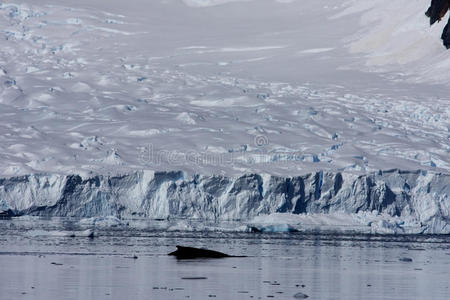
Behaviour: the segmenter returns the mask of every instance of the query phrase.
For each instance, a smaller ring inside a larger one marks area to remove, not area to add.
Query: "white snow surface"
[[[172,0],[88,1],[24,0],[26,1],[0,1],[0,175],[11,176],[39,173],[80,174],[115,174],[138,170],[180,170],[193,174],[219,174],[235,176],[251,172],[284,176],[324,170],[364,173],[381,169],[399,168],[408,170],[425,169],[443,173],[450,171],[450,71],[450,52],[444,49],[439,38],[443,24],[430,28],[424,14],[428,1],[384,0],[333,1],[328,0],[280,1]]]
[[[428,22],[423,22],[424,12],[428,7],[431,1],[394,1],[384,0],[364,1],[352,0],[346,3],[347,8],[334,17],[344,17],[354,13],[362,12],[361,24],[362,30],[353,37],[349,46],[350,51],[354,53],[364,53],[366,60],[365,64],[369,70],[398,72],[402,77],[406,76],[412,82],[430,82],[448,84],[450,77],[448,70],[450,63],[450,55],[442,49],[442,44],[439,38],[447,21],[447,16],[439,23],[430,28]]]

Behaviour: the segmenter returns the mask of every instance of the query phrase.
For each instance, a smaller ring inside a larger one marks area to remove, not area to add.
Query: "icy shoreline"
[[[119,218],[140,217],[154,219],[184,218],[220,221],[235,220],[256,224],[260,230],[282,231],[290,226],[298,230],[302,224],[359,226],[363,225],[375,228],[374,232],[450,234],[450,175],[423,171],[388,170],[362,175],[334,172],[319,172],[293,177],[280,177],[268,175],[250,174],[237,177],[189,175],[183,172],[162,172],[144,171],[118,176],[94,176],[86,178],[76,175],[32,175],[0,179],[0,210],[10,210],[16,215],[89,218],[113,216]]]

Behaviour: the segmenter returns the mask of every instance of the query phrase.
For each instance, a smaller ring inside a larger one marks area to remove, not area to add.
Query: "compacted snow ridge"
[[[11,210],[18,215],[95,217],[100,216],[166,218],[188,217],[214,220],[245,219],[282,213],[302,222],[312,222],[306,214],[374,214],[370,226],[397,232],[410,232],[401,225],[407,217],[417,232],[449,233],[450,137],[450,54],[441,44],[442,23],[430,28],[424,13],[430,1],[346,0],[192,0],[118,1],[25,0],[21,1],[0,1],[0,178],[0,210]],[[290,230],[283,224],[266,226],[264,230]]]

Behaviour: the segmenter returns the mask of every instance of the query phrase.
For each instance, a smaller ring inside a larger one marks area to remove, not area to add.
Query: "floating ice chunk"
[[[75,232],[75,236],[84,237],[92,237],[90,238],[94,237],[95,234],[93,230],[92,229],[88,229],[80,232]]]
[[[26,235],[35,237],[38,236],[44,236],[65,237],[94,237],[94,232],[91,228],[83,231],[56,231],[36,230],[31,230],[26,233]]]
[[[372,222],[370,222],[369,225],[370,226],[373,233],[390,233],[394,234],[399,233],[404,233],[404,229],[400,224],[402,223],[397,223],[397,222],[384,219],[380,220],[379,220]]]
[[[116,227],[124,225],[124,224],[121,220],[114,216],[109,216],[105,217],[95,217],[80,219],[79,224],[83,226],[104,227]]]

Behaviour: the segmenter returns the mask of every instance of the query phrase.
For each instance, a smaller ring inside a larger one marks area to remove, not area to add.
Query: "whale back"
[[[176,246],[177,250],[173,252],[169,253],[169,255],[174,256],[175,256],[179,259],[185,259],[206,258],[219,258],[230,257],[230,256],[224,253],[212,250],[205,249],[199,248],[188,247],[180,246]]]

